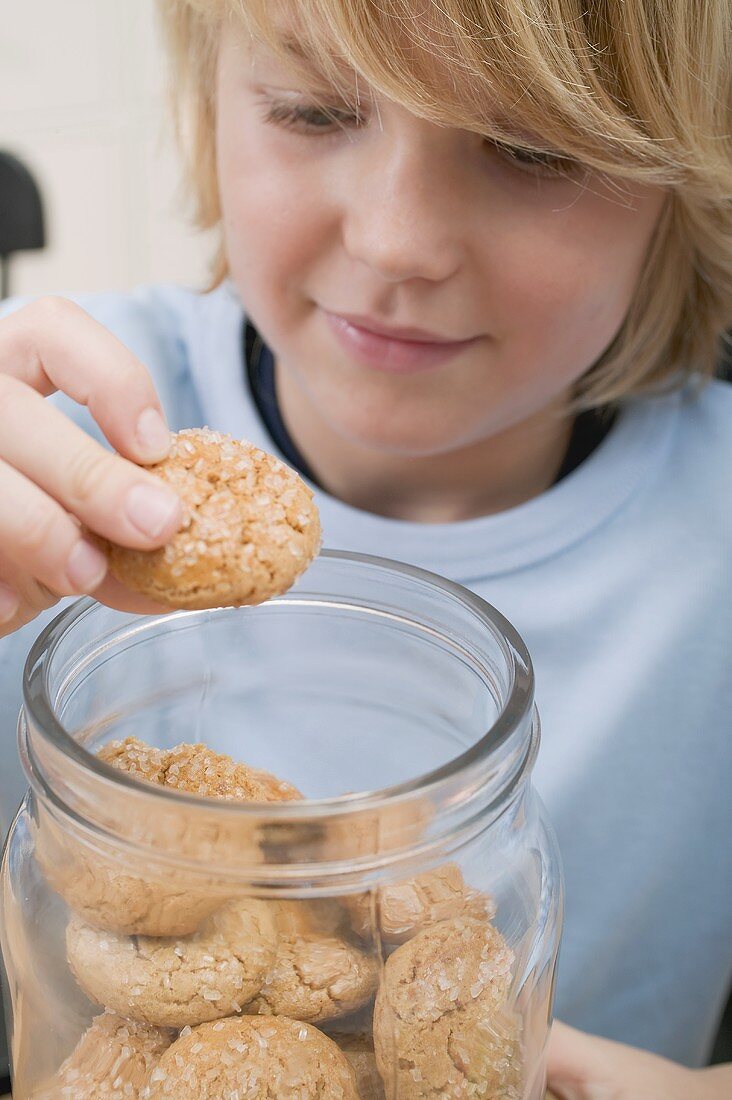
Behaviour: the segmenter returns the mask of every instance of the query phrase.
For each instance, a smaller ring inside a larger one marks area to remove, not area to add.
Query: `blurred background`
[[[0,152],[12,154],[29,169],[40,190],[45,216],[46,248],[13,253],[8,263],[10,293],[25,294],[125,289],[144,282],[174,281],[194,286],[205,283],[210,242],[189,228],[181,195],[177,159],[166,115],[166,65],[157,24],[154,0],[24,0],[5,13],[0,34]]]

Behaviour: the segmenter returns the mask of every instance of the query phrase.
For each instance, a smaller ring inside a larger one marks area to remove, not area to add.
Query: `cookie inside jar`
[[[99,906],[88,920],[93,901],[67,889],[64,896],[71,910],[66,930],[67,963],[81,991],[103,1012],[37,1097],[60,1097],[80,1064],[77,1090],[97,1088],[94,1065],[86,1065],[92,1036],[113,1055],[121,1033],[110,1022],[122,1020],[132,1036],[144,1039],[144,1058],[134,1061],[124,1095],[134,1097],[175,1095],[175,1089],[204,1087],[201,1096],[228,1097],[232,1088],[249,1086],[261,1076],[264,1088],[300,1071],[305,1095],[328,1095],[321,1071],[327,1065],[328,1088],[361,1098],[484,1095],[511,1099],[523,1096],[521,1017],[510,1002],[515,956],[493,922],[497,912],[494,898],[469,884],[454,859],[364,892],[294,897],[209,897],[212,911],[197,920],[195,929],[171,936],[158,926],[153,934],[119,929],[130,886],[115,897],[114,918],[105,925],[105,911]],[[107,743],[96,754],[101,761],[143,783],[222,802],[304,804],[308,801],[292,782],[194,744],[161,750],[131,738]],[[428,831],[431,816],[423,806],[387,813],[377,829],[367,816],[354,831],[356,850],[371,859],[399,841],[413,845]],[[88,871],[92,884],[105,874],[111,887],[117,883],[104,861]],[[178,904],[190,915],[185,891],[178,891]],[[341,838],[343,823],[336,817],[331,833]],[[223,1058],[219,1079],[211,1075]],[[333,839],[323,848],[332,855]],[[274,1020],[269,1032],[262,1019]],[[182,1076],[178,1059],[186,1058]]]

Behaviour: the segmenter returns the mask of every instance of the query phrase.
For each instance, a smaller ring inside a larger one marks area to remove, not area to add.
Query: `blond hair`
[[[227,0],[158,0],[170,47],[178,128],[200,227],[218,226],[221,220],[215,162],[215,71],[219,26],[225,18],[241,19],[252,33],[297,67],[291,41],[284,42],[279,18],[285,10],[296,23],[297,48],[337,88],[346,68],[381,94],[425,118],[511,142],[516,125],[537,134],[551,147],[622,184],[623,179],[662,186],[669,193],[629,310],[614,341],[580,383],[577,395],[579,407],[599,407],[630,395],[672,387],[691,377],[712,376],[719,362],[723,334],[732,324],[732,8],[729,0],[523,0],[423,0],[418,9],[411,0]],[[212,286],[227,276],[223,244],[216,261]],[[496,104],[502,105],[511,125],[496,121]]]

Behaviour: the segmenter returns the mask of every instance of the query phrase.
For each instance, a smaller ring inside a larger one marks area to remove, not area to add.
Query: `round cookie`
[[[123,740],[110,742],[97,752],[98,758],[125,773],[159,786],[170,787],[203,797],[244,802],[265,802],[298,800],[303,797],[295,787],[265,771],[235,761],[228,755],[216,752],[203,743],[181,743],[170,749],[157,749],[131,736]]]
[[[237,1012],[258,993],[275,960],[277,945],[277,930],[271,907],[265,902],[253,899],[230,901],[209,917],[199,931],[187,938],[125,937],[100,931],[74,917],[67,928],[67,953],[70,966],[79,984],[93,1000],[131,1019],[155,1025],[178,1028],[217,1019]]]
[[[53,1079],[43,1084],[34,1094],[34,1100],[143,1100],[150,1075],[165,1050],[169,1047],[175,1036],[172,1032],[128,1021],[112,1013],[104,1013],[95,1019],[72,1053],[64,1062]]]
[[[345,900],[354,931],[363,938],[372,938],[377,924],[381,940],[390,944],[404,943],[422,929],[446,919],[473,912],[489,919],[495,915],[495,906],[491,900],[466,886],[461,871],[455,863],[449,863],[417,875],[409,880],[380,887],[374,894],[359,895]]]
[[[108,857],[101,841],[89,850],[61,831],[48,815],[41,817],[36,855],[51,886],[65,899],[69,906],[87,922],[107,931],[130,935],[177,936],[192,934],[226,899],[207,882],[184,870],[134,865],[124,853],[108,847]],[[247,767],[200,744],[181,744],[171,749],[157,749],[133,737],[105,744],[97,753],[100,760],[142,781],[216,799],[265,802],[301,799],[297,788],[267,772]],[[181,811],[181,829],[185,825]]]
[[[355,1074],[357,1089],[360,1100],[386,1100],[386,1095],[383,1083],[376,1064],[373,1040],[372,1036],[367,1034],[339,1034],[334,1038],[339,1047],[345,1054]]]
[[[243,1016],[206,1024],[191,1031],[186,1030],[164,1055],[151,1075],[149,1100],[231,1100],[235,1097],[250,1100],[359,1100],[353,1073],[346,1058],[334,1042],[315,1028],[291,1019]]]
[[[378,962],[341,939],[316,934],[300,935],[286,935],[280,934],[274,966],[267,976],[256,998],[247,1006],[246,1012],[266,1015],[287,1016],[313,1023],[334,1019],[355,1012],[371,999],[378,983]]]
[[[197,609],[260,603],[289,589],[320,550],[321,528],[312,492],[295,472],[277,458],[244,441],[205,429],[186,429],[173,436],[169,456],[149,469],[182,497],[184,514],[182,527],[162,549],[151,551],[132,550],[101,539],[108,556],[110,572],[129,588],[173,608]]]
[[[418,1100],[473,1097],[489,1100],[518,1100],[522,1097],[520,1035],[518,1020],[506,1007],[514,955],[493,924],[470,917],[458,917],[427,928],[394,952],[387,961],[374,1012],[374,1042],[376,1059],[388,1100]]]
[[[186,935],[192,932],[225,900],[210,889],[200,889],[194,886],[190,876],[181,871],[151,872],[145,867],[124,859],[119,852],[99,842],[90,850],[75,841],[44,814],[40,819],[36,851],[36,857],[51,888],[61,895],[72,910],[95,927],[122,934],[163,935]]]

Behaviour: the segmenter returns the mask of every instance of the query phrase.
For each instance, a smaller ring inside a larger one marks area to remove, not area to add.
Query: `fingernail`
[[[133,524],[147,537],[157,538],[166,527],[170,524],[180,507],[180,500],[172,492],[146,484],[138,484],[128,492],[126,502],[127,515]]]
[[[73,588],[82,591],[91,591],[100,584],[107,572],[107,560],[104,554],[96,547],[82,538],[75,544],[70,553],[67,561],[66,574]]]
[[[5,623],[11,620],[17,614],[19,607],[19,599],[13,590],[8,586],[0,582],[0,623]]]
[[[148,407],[139,416],[136,432],[138,442],[145,452],[152,458],[161,459],[167,455],[170,449],[171,434],[160,412],[152,407]]]

